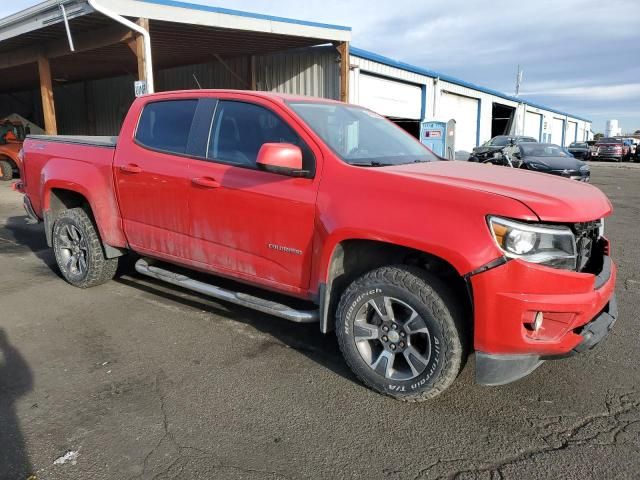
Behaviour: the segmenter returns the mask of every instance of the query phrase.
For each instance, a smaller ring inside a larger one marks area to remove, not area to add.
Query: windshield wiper
[[[368,162],[349,162],[350,164],[355,166],[372,167],[381,167],[392,166],[395,164],[389,163],[385,163],[377,161],[370,161]]]

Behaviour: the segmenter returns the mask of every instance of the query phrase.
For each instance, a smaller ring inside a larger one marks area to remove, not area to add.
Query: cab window
[[[247,168],[257,168],[257,155],[264,143],[287,143],[299,146],[303,153],[303,169],[313,173],[314,162],[312,153],[297,133],[278,116],[267,108],[250,103],[235,101],[220,101],[217,107],[207,150],[207,158],[216,161]]]
[[[140,118],[135,138],[140,145],[151,149],[170,153],[185,154],[198,100],[172,100],[150,103],[145,106]]]

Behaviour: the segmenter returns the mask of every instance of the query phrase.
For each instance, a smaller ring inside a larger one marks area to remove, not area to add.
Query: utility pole
[[[516,83],[515,92],[515,96],[518,97],[519,95],[520,87],[522,82],[523,76],[523,72],[520,67],[520,65],[518,65],[517,70]]]

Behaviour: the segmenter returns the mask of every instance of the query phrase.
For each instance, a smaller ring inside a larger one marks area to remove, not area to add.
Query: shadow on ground
[[[27,216],[14,216],[8,218],[4,226],[0,226],[0,254],[20,254],[26,251],[31,251],[51,269],[55,273],[59,276],[59,271],[56,265],[55,259],[52,250],[47,246],[43,223],[33,224],[26,223]]]
[[[247,325],[273,338],[277,342],[302,354],[315,362],[341,376],[352,381],[357,382],[356,378],[347,367],[343,360],[334,334],[323,335],[320,331],[318,323],[310,324],[297,324],[259,312],[229,303],[221,302],[193,292],[165,284],[159,281],[129,272],[115,281],[157,297],[161,297],[180,304]],[[214,284],[225,287],[226,280],[221,279]],[[273,344],[266,343],[264,349],[272,348]],[[251,355],[259,355],[261,352],[255,352]]]
[[[0,479],[16,479],[27,478],[32,472],[32,467],[27,453],[24,439],[19,424],[15,406],[18,399],[30,391],[33,386],[33,382],[31,370],[19,351],[11,345],[4,330],[0,329]]]

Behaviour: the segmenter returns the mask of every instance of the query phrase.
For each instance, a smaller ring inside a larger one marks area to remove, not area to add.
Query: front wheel
[[[53,248],[58,266],[64,278],[71,284],[80,288],[87,288],[102,284],[114,277],[118,266],[118,258],[110,259],[105,257],[99,235],[89,215],[81,208],[74,208],[61,212],[55,220],[53,228]]]
[[[377,269],[365,275],[351,284],[343,294],[336,315],[336,332],[340,348],[349,367],[364,384],[376,391],[404,401],[421,401],[433,398],[448,388],[456,378],[463,364],[465,344],[461,313],[451,292],[440,280],[421,270],[403,266],[392,266]]]
[[[0,160],[0,181],[9,181],[13,179],[13,168],[12,164],[8,161],[6,160]]]

